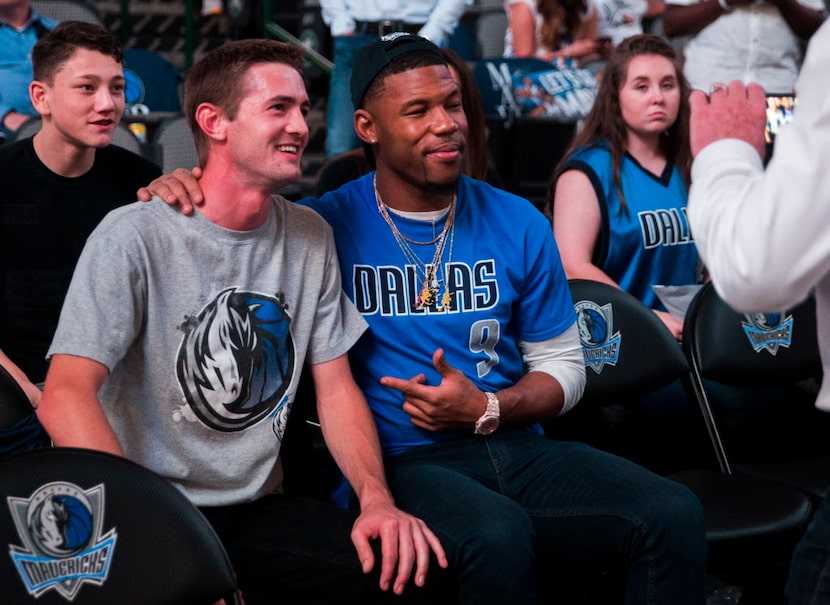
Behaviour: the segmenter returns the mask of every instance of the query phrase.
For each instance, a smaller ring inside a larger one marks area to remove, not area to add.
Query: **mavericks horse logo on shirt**
[[[178,352],[177,376],[188,405],[199,420],[211,428],[225,432],[240,431],[273,414],[275,433],[281,437],[289,406],[284,399],[295,370],[295,353],[287,307],[281,297],[240,291],[233,287],[223,290],[195,316],[188,317],[181,328],[185,333]]]

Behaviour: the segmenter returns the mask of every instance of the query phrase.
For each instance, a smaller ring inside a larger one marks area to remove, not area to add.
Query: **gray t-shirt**
[[[90,237],[76,269],[48,355],[69,354],[97,360],[111,371],[99,395],[107,416],[127,456],[173,481],[198,505],[223,505],[251,500],[281,489],[282,473],[277,454],[304,360],[314,364],[329,361],[347,352],[367,326],[342,291],[331,227],[314,212],[274,195],[268,220],[256,230],[240,232],[221,228],[199,215],[186,217],[159,200],[129,205],[109,213]]]

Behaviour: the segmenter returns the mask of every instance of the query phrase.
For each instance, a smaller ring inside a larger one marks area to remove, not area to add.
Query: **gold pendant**
[[[447,310],[451,307],[452,301],[452,295],[449,291],[445,291],[442,296],[441,305],[436,308],[442,311]]]
[[[437,296],[437,289],[429,286],[427,282],[425,282],[419,295],[416,300],[416,308],[421,309],[435,305]]]

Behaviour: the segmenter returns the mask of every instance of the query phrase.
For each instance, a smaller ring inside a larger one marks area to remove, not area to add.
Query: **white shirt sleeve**
[[[524,360],[527,365],[529,371],[536,371],[546,373],[558,381],[564,392],[564,400],[560,415],[573,408],[582,396],[586,382],[584,358],[576,324],[574,324],[561,334],[551,339],[539,342],[532,342],[520,341],[519,345],[522,351]]]
[[[473,0],[438,0],[423,28],[420,30],[419,34],[424,37],[439,45],[443,44],[456,28],[468,5],[472,5]]]
[[[748,144],[737,140],[721,140],[704,148],[693,163],[688,215],[696,243],[718,292],[731,305],[744,311],[767,312],[789,307],[806,297],[811,289],[830,269],[830,117],[830,25],[828,21],[813,36],[796,86],[798,98],[793,122],[782,127],[776,138],[773,158],[764,171],[761,161]]]
[[[345,0],[320,0],[321,11],[321,15],[325,24],[329,25],[332,36],[340,36],[355,29],[355,20],[354,16],[350,14],[346,6]]]
[[[438,44],[444,43],[457,26],[467,7],[472,4],[474,0],[320,0],[321,14],[324,22],[328,25],[333,36],[340,36],[355,29],[355,20],[376,21],[384,19],[391,19],[414,23],[425,23],[419,34]]]

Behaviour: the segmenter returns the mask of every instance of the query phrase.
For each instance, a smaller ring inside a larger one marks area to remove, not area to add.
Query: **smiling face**
[[[667,130],[677,119],[681,98],[680,87],[674,65],[667,57],[649,54],[636,56],[629,62],[625,80],[619,90],[619,101],[622,117],[627,127],[629,134],[643,138],[658,136]]]
[[[44,119],[44,127],[52,130],[59,140],[78,148],[101,148],[110,144],[116,127],[125,109],[123,66],[112,57],[96,51],[78,48],[55,74],[51,83],[35,82],[31,87],[33,102]]]
[[[428,198],[435,194],[450,194],[454,191],[462,169],[467,130],[467,121],[463,110],[461,93],[446,65],[429,65],[386,76],[381,94],[367,102],[366,107],[357,121],[358,131],[364,141],[375,143],[374,149],[378,167],[379,182],[382,174],[386,184],[398,190],[397,200],[390,197],[387,204],[406,211],[404,199]]]
[[[303,79],[296,69],[284,63],[261,63],[250,66],[244,79],[245,91],[233,118],[227,125],[227,145],[235,166],[248,183],[259,187],[278,188],[295,181],[301,176],[300,159],[308,141],[308,129],[306,118],[310,106]]]

